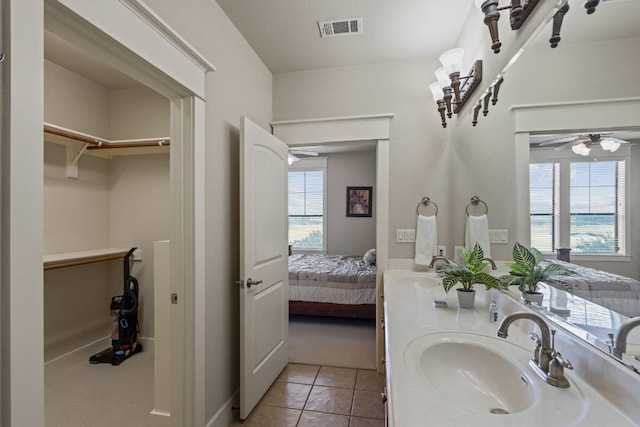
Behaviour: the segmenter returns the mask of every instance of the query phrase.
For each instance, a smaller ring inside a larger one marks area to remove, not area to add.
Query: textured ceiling
[[[271,71],[277,73],[390,61],[433,58],[455,45],[458,35],[471,8],[475,8],[473,0],[448,0],[444,1],[428,0],[217,0],[224,11]],[[363,17],[363,34],[321,39],[317,21],[356,17]],[[481,13],[477,11],[479,19],[483,19]]]

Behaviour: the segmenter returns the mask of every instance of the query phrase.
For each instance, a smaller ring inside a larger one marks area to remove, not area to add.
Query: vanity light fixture
[[[557,11],[554,15],[553,20],[552,31],[552,35],[549,41],[551,48],[557,47],[561,39],[560,34],[563,21],[564,17],[569,10],[569,3],[567,3]]]
[[[512,30],[518,30],[522,25],[531,12],[537,4],[539,0],[510,0],[507,6],[499,6],[499,0],[475,0],[475,5],[485,14],[484,23],[488,26],[492,42],[491,48],[495,54],[500,53],[501,43],[499,39],[498,24],[501,10],[510,9],[510,25]]]
[[[595,12],[597,6],[599,5],[600,1],[601,0],[587,0],[584,4],[585,9],[587,14],[591,14]]]
[[[491,86],[489,86],[486,90],[481,96],[473,110],[473,119],[472,124],[475,128],[476,124],[477,126],[479,113],[482,109],[483,116],[487,116],[489,112],[489,104],[494,105],[498,102],[498,94],[501,86],[504,81],[504,77],[502,75],[498,75]]]
[[[438,106],[442,121],[442,126],[446,128],[446,120],[444,115],[446,110],[447,117],[451,118],[454,113],[458,114],[472,93],[480,83],[482,79],[482,60],[475,61],[469,72],[466,76],[461,77],[460,74],[463,64],[464,50],[460,48],[454,48],[443,53],[440,57],[440,61],[443,66],[435,71],[437,82],[432,83],[429,87],[432,93],[434,100]]]

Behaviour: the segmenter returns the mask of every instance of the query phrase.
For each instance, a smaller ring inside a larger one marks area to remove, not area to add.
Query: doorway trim
[[[326,144],[352,142],[372,141],[376,142],[376,189],[375,193],[376,207],[376,260],[377,268],[376,291],[376,312],[377,318],[381,319],[383,314],[383,289],[382,276],[388,265],[389,229],[389,154],[391,135],[391,120],[395,115],[391,113],[385,114],[281,121],[275,121],[270,123],[274,135],[291,147],[315,144]],[[379,373],[384,371],[384,335],[381,322],[376,322],[376,366]]]

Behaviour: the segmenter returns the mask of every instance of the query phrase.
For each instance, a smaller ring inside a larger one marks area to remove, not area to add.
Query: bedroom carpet
[[[375,319],[348,319],[307,316],[290,316],[289,327],[289,363],[295,363],[365,369],[376,369],[376,350]]]

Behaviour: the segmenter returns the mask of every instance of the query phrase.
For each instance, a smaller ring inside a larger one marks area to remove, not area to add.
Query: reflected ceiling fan
[[[574,153],[586,156],[590,154],[591,147],[595,144],[600,144],[601,148],[606,151],[614,152],[619,148],[621,144],[626,144],[630,142],[628,141],[610,136],[610,133],[591,133],[587,134],[573,135],[545,140],[540,142],[537,146],[541,147],[553,145],[558,145],[553,149],[558,150],[570,147]]]
[[[290,147],[288,150],[288,164],[290,165],[296,161],[301,159],[296,156],[314,157],[318,156],[318,152],[313,150],[313,149],[318,147]]]

